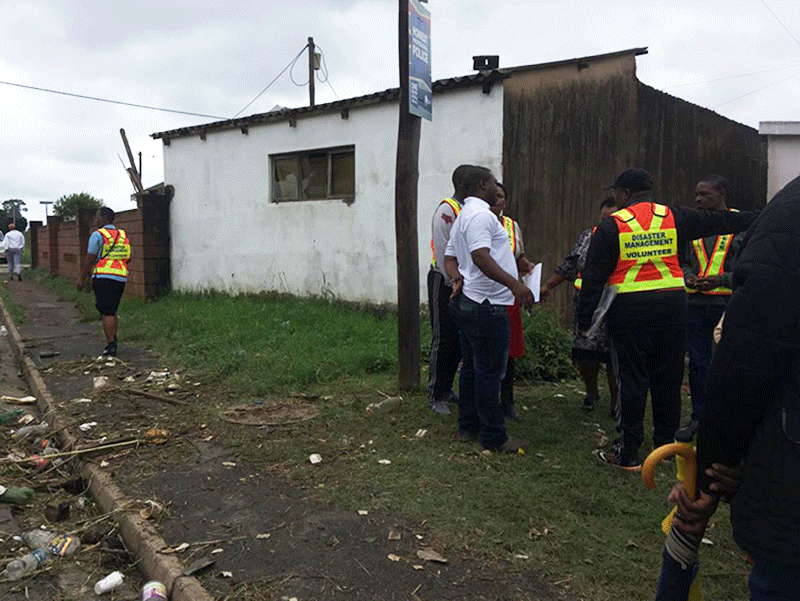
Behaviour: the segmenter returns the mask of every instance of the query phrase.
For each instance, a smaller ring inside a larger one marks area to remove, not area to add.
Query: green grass
[[[403,394],[404,401],[391,413],[368,415],[364,408],[382,397],[378,391],[396,394],[397,323],[395,314],[324,301],[278,297],[172,294],[154,303],[127,299],[121,311],[122,340],[137,339],[158,351],[172,364],[189,368],[195,377],[215,384],[206,398],[193,404],[185,419],[206,423],[225,442],[238,448],[241,456],[312,489],[319,497],[351,509],[389,510],[427,523],[435,546],[448,556],[470,548],[511,563],[511,569],[536,570],[578,598],[593,601],[653,599],[663,538],[659,526],[668,509],[666,495],[674,479],[674,465],[659,467],[657,492],[646,490],[637,476],[600,465],[591,455],[602,429],[610,439],[615,432],[602,400],[592,415],[579,409],[583,393],[574,380],[517,387],[517,401],[525,421],[509,425],[510,434],[530,442],[526,456],[484,456],[478,446],[456,442],[454,421],[429,412],[424,392]],[[717,513],[710,536],[715,544],[701,549],[707,599],[746,600],[746,563],[731,539],[727,506]],[[229,405],[259,399],[285,399],[292,390],[331,397],[314,401],[320,412],[318,419],[268,431],[218,422],[219,411]],[[543,336],[560,349],[562,337],[548,329]],[[321,453],[323,462],[315,467],[307,461],[310,453]],[[429,330],[426,322],[422,328],[425,345]]]

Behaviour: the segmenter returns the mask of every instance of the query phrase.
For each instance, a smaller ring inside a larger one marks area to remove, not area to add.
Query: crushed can
[[[142,591],[142,601],[167,601],[168,598],[166,588],[163,583],[156,581],[150,581],[143,586]]]

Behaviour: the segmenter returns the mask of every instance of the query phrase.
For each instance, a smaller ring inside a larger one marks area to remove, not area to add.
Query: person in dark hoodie
[[[747,229],[755,217],[756,213],[700,210],[658,203],[653,199],[651,174],[642,169],[628,169],[620,174],[612,186],[614,197],[620,209],[599,224],[591,240],[584,269],[577,316],[579,335],[588,331],[605,286],[613,287],[618,294],[608,310],[607,322],[614,349],[617,353],[620,394],[618,417],[619,436],[610,451],[597,451],[596,456],[604,463],[630,471],[641,471],[638,451],[644,439],[643,423],[648,392],[652,395],[654,447],[672,442],[680,420],[680,390],[683,377],[687,321],[687,304],[683,273],[679,260],[679,249],[690,240]]]
[[[800,600],[800,176],[785,186],[762,212],[748,232],[733,274],[734,290],[727,308],[721,341],[713,357],[705,389],[705,405],[700,417],[697,444],[699,497],[692,502],[681,485],[674,488],[669,498],[678,504],[676,527],[699,540],[719,502],[708,473],[714,464],[742,469],[739,488],[730,500],[733,537],[755,562],[749,580],[752,601]]]

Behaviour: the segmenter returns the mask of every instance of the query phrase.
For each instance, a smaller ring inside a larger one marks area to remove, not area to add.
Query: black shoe
[[[514,454],[525,455],[524,445],[522,443],[511,438],[508,438],[502,445],[489,449],[490,450],[498,453],[507,454]]]
[[[642,468],[641,461],[636,457],[623,460],[613,451],[596,450],[594,453],[597,458],[603,463],[631,472],[640,472]]]
[[[109,356],[117,356],[118,343],[115,341],[111,341],[113,342],[108,343],[104,350],[102,354]]]
[[[682,426],[675,432],[674,437],[678,442],[691,442],[694,438],[697,432],[699,424],[698,419],[692,419],[690,422]]]
[[[582,408],[586,411],[593,411],[595,402],[599,400],[599,396],[591,395],[587,395],[583,401]]]
[[[18,280],[21,281],[22,281],[22,278],[21,274],[17,274]]]

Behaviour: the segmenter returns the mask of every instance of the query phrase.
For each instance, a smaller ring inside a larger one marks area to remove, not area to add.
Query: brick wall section
[[[126,294],[144,298],[154,298],[170,288],[169,221],[169,199],[164,193],[152,192],[140,196],[137,209],[116,213],[115,225],[127,232],[131,246],[131,259],[128,264],[129,273]],[[49,217],[47,227],[40,222],[31,222],[31,250],[33,267],[45,270],[52,274],[75,280],[79,277],[82,263],[85,259],[89,236],[93,230],[94,210],[82,210],[76,220],[65,222],[59,217]]]

